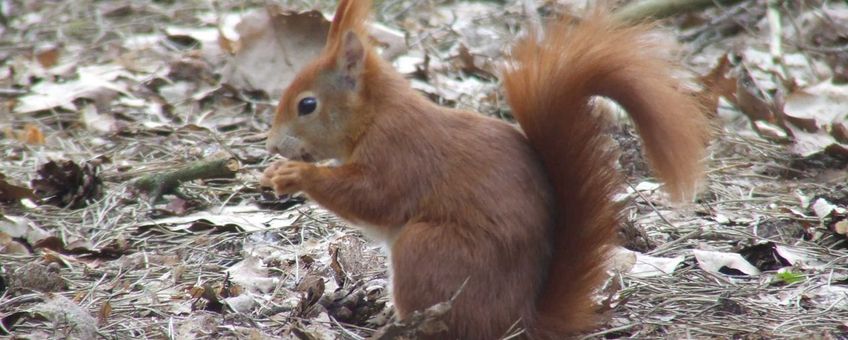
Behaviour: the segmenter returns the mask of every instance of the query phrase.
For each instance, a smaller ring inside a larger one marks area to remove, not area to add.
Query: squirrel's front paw
[[[264,171],[260,181],[261,186],[273,188],[278,195],[295,193],[304,189],[304,184],[309,173],[316,168],[314,165],[308,163],[295,161],[277,161]]]

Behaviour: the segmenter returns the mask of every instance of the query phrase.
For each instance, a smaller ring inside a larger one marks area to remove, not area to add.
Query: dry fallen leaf
[[[776,244],[775,249],[776,254],[793,266],[799,266],[811,260],[809,258],[799,251],[799,249],[784,245]]]
[[[811,206],[811,207],[818,218],[823,219],[828,216],[834,211],[841,208],[829,202],[824,198],[818,198]],[[843,208],[841,213],[845,213]]]
[[[175,330],[174,339],[191,339],[208,337],[213,334],[215,330],[219,327],[222,320],[220,314],[207,311],[194,311],[188,317],[178,321]]]
[[[25,124],[23,129],[19,131],[15,131],[10,128],[4,130],[4,132],[7,138],[11,138],[27,144],[34,145],[43,145],[45,142],[45,138],[43,133],[37,125],[30,123]]]
[[[844,219],[834,224],[834,231],[839,234],[844,235],[848,235],[848,219]]]
[[[28,248],[22,243],[17,241],[10,235],[4,232],[0,231],[0,254],[15,255],[26,255],[30,254]],[[4,289],[0,289],[1,292]]]
[[[848,84],[842,84],[838,85],[834,84],[830,81],[826,81],[809,87],[800,89],[786,96],[785,114],[793,123],[796,121],[808,121],[818,127],[826,126],[832,122],[845,122],[848,118],[848,110],[845,109],[848,104]],[[795,125],[804,126],[801,122]]]
[[[727,274],[729,269],[730,273],[734,271],[746,275],[759,275],[760,271],[746,260],[739,253],[731,253],[693,249],[693,253],[700,267],[706,271],[716,274]]]
[[[0,232],[5,234],[12,238],[16,239],[20,242],[26,242],[28,247],[32,247],[38,242],[51,236],[51,234],[35,225],[33,222],[26,218],[16,216],[6,215],[4,216],[0,216]]]
[[[83,125],[92,131],[107,134],[114,133],[120,130],[122,126],[111,114],[100,114],[95,104],[86,104],[80,111]]]
[[[841,122],[835,121],[832,125],[832,129],[831,133],[838,142],[848,144],[848,122]]]
[[[848,100],[848,85],[835,85],[831,80],[807,87],[797,88],[784,97],[783,92],[779,86],[772,97],[766,93],[766,88],[760,83],[764,81],[755,78],[756,72],[752,72],[746,68],[737,85],[737,94],[730,100],[752,121],[754,129],[760,136],[779,143],[790,143],[789,151],[802,157],[807,157],[823,152],[833,155],[848,155],[848,125],[848,110],[844,109]],[[767,87],[773,87],[778,85],[771,84]]]
[[[36,49],[35,54],[36,59],[42,67],[46,69],[52,67],[57,64],[60,54],[60,50],[58,46],[54,45],[47,45]]]
[[[221,72],[223,82],[246,90],[262,90],[272,99],[278,98],[300,69],[316,58],[325,45],[330,22],[320,11],[306,11],[300,12],[288,10],[276,5],[269,5],[264,9],[245,16],[235,27],[238,39],[231,38],[219,27],[218,32],[218,47],[232,54]],[[369,25],[370,41],[385,59],[392,60],[406,49],[405,35],[401,32],[377,23]]]
[[[773,124],[767,122],[765,121],[757,120],[752,122],[752,126],[755,131],[761,136],[769,140],[780,143],[788,143],[792,141],[788,133],[783,129]]]
[[[788,247],[781,246],[773,242],[765,242],[745,247],[739,250],[739,254],[750,263],[758,269],[762,271],[769,271],[776,270],[796,264],[800,263],[804,258]]]
[[[255,298],[247,294],[240,295],[223,299],[222,302],[235,312],[238,313],[248,314],[258,305]]]
[[[672,274],[678,266],[685,260],[685,256],[679,256],[672,258],[665,258],[652,256],[633,251],[623,248],[616,248],[616,254],[610,259],[615,263],[611,264],[617,269],[635,277],[644,278]]]
[[[147,229],[155,225],[165,226],[172,231],[184,230],[188,230],[197,222],[206,222],[218,226],[234,226],[243,231],[249,232],[269,229],[290,227],[299,215],[293,212],[280,213],[248,205],[241,206],[227,206],[218,211],[200,211],[190,215],[171,217],[154,220],[152,223],[139,226],[142,230]]]
[[[832,49],[834,53],[824,53],[824,60],[831,68],[834,80],[844,82],[848,81],[848,54],[844,51],[845,40],[848,35],[848,3],[842,2],[833,2],[823,6],[815,6],[814,10],[801,17],[800,29],[801,39],[809,46],[822,49]]]
[[[106,325],[110,316],[111,316],[112,312],[112,307],[110,302],[106,300],[101,307],[98,312],[98,324],[101,325]]]
[[[0,203],[14,203],[18,202],[23,199],[35,200],[36,198],[35,194],[33,193],[31,189],[9,183],[5,177],[1,172],[0,175]]]
[[[28,113],[42,111],[57,108],[62,108],[72,111],[78,110],[73,101],[82,98],[93,100],[106,107],[116,95],[120,93],[128,95],[126,85],[116,81],[119,77],[133,77],[119,65],[100,65],[94,66],[80,67],[77,72],[78,79],[58,83],[43,81],[37,84],[30,89],[31,94],[19,98],[14,113]]]
[[[775,115],[779,113],[774,106],[772,98],[767,98],[764,90],[753,75],[746,70],[737,80],[736,91],[734,98],[730,98],[739,109],[749,117],[753,121],[766,121],[772,123],[776,122]]]
[[[245,259],[235,264],[227,270],[230,281],[245,288],[248,292],[260,294],[272,292],[279,281],[277,277],[269,273],[268,269],[262,261],[262,260],[255,256],[247,256]]]
[[[737,90],[737,78],[727,75],[732,67],[729,56],[726,54],[719,59],[717,66],[707,74],[699,78],[700,82],[704,87],[700,95],[710,115],[716,115],[719,104],[719,98],[723,97],[728,100],[734,100]]]
[[[263,10],[248,15],[235,27],[239,37],[237,43],[229,42],[229,49],[236,49],[235,54],[231,56],[221,72],[223,82],[239,88],[265,91],[270,98],[278,98],[299,70],[314,59],[324,47],[330,24],[319,11],[296,12],[285,10],[278,6],[270,5]]]
[[[834,155],[843,154],[848,154],[848,145],[839,143],[831,136],[825,132],[808,132],[796,127],[793,125],[788,125],[794,136],[793,143],[790,148],[791,153],[804,157],[808,157],[823,152]]]

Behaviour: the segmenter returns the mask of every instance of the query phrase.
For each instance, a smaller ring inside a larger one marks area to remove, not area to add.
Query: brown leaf
[[[828,145],[824,150],[827,154],[838,157],[844,158],[848,158],[848,144],[833,143]]]
[[[14,239],[8,234],[4,232],[0,232],[0,254],[19,255],[26,255],[30,254],[30,253],[26,246],[20,242],[19,242]],[[0,288],[0,293],[2,290]]]
[[[834,122],[831,126],[831,133],[836,140],[842,143],[848,143],[848,123],[844,122]]]
[[[59,237],[53,236],[49,236],[44,238],[40,239],[33,244],[32,243],[32,247],[37,249],[40,248],[48,249],[58,253],[61,253],[65,251],[65,245],[63,241]]]
[[[766,98],[764,93],[757,84],[755,79],[747,71],[737,80],[735,100],[733,103],[737,105],[741,111],[749,117],[752,121],[756,121],[760,120],[772,123],[777,121],[770,99]]]
[[[752,127],[759,135],[769,140],[780,143],[788,143],[792,141],[789,135],[784,130],[777,126],[773,124],[769,123],[765,121],[753,121]]]
[[[490,64],[486,64],[482,59],[471,52],[468,47],[464,45],[460,45],[458,55],[462,70],[465,72],[478,75],[485,79],[495,79],[492,66]]]
[[[4,133],[8,138],[17,140],[23,143],[34,145],[43,145],[45,142],[45,138],[41,130],[36,124],[29,123],[25,125],[23,129],[19,131],[15,131],[10,128],[5,129]]]
[[[285,10],[278,6],[268,5],[265,10],[248,15],[235,27],[240,37],[236,45],[224,46],[227,50],[236,50],[222,70],[222,81],[242,89],[261,90],[268,94],[270,98],[278,98],[282,93],[283,88],[292,80],[298,71],[317,56],[323,48],[329,28],[329,23],[319,11],[296,12]]]
[[[16,239],[30,247],[34,246],[38,242],[51,236],[49,233],[35,225],[34,223],[26,218],[7,215],[5,216],[0,216],[0,232],[7,234],[12,238]]]
[[[45,68],[50,68],[57,64],[60,55],[60,51],[58,46],[52,45],[48,45],[37,49],[35,52],[35,57],[41,66]]]
[[[18,202],[23,199],[28,199],[35,200],[37,199],[35,195],[32,190],[28,188],[15,185],[8,182],[5,177],[1,172],[0,175],[0,203],[14,203]]]
[[[843,49],[845,45],[846,37],[848,37],[848,6],[840,6],[835,4],[835,6],[822,6],[816,10],[816,15],[805,16],[805,20],[801,21],[800,33],[802,41],[809,46],[817,48],[826,49],[843,50],[839,52],[823,53],[823,60],[831,66],[835,82],[844,82],[848,81],[848,53]]]
[[[344,287],[344,283],[346,282],[347,275],[338,260],[339,248],[336,246],[331,245],[329,251],[331,260],[330,267],[333,271],[334,277],[336,282],[339,287]]]
[[[841,148],[834,138],[827,133],[819,132],[807,132],[800,128],[796,128],[793,124],[789,126],[793,136],[793,143],[790,149],[793,153],[803,157],[808,157],[821,152],[826,151],[833,152],[830,154],[838,153],[843,146]]]
[[[224,33],[220,26],[218,29],[218,43],[220,48],[226,52],[230,54],[236,54],[240,47],[238,40],[229,39]]]
[[[18,140],[31,145],[43,145],[45,142],[45,138],[41,130],[38,126],[34,124],[29,123],[24,126],[24,130],[15,134]]]
[[[136,12],[136,8],[134,8],[132,3],[114,3],[108,2],[101,5],[99,9],[101,14],[105,17],[110,18],[126,17]]]
[[[844,219],[834,224],[834,231],[839,234],[842,235],[848,235],[848,219]]]
[[[129,245],[125,240],[118,238],[111,243],[104,247],[99,249],[93,245],[90,241],[84,240],[76,240],[66,244],[61,238],[54,236],[48,236],[33,243],[32,247],[36,249],[48,249],[59,254],[70,255],[80,255],[84,260],[89,259],[117,259],[129,253]]]
[[[848,103],[848,85],[835,84],[830,80],[825,82],[804,88],[796,89],[787,96],[783,112],[781,117],[790,124],[784,125],[793,136],[792,152],[803,157],[807,157],[822,152],[832,155],[848,155],[848,143],[846,123],[848,119],[848,112],[845,108],[845,103]]]
[[[700,96],[703,100],[705,105],[711,115],[715,115],[718,109],[719,102],[719,98],[723,97],[730,101],[735,101],[737,89],[737,78],[727,75],[732,67],[729,56],[726,54],[720,58],[717,66],[707,74],[703,76],[699,79],[704,88],[701,91]]]
[[[301,292],[301,299],[296,307],[292,311],[292,315],[300,317],[307,317],[318,314],[313,307],[323,295],[325,290],[325,283],[323,278],[314,274],[307,274],[296,287],[296,291]]]
[[[111,316],[112,312],[112,307],[109,301],[106,301],[101,307],[98,312],[98,325],[104,325],[108,322],[108,318]]]
[[[846,103],[848,103],[848,85],[837,85],[829,81],[800,89],[789,94],[786,99],[785,112],[787,120],[807,131],[817,131],[833,122],[844,122],[848,121],[848,109],[846,109]]]

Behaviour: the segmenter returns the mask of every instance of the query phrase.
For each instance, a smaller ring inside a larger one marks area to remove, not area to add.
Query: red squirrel
[[[303,69],[283,93],[266,142],[269,152],[296,159],[306,154],[321,159],[337,159],[335,167],[292,160],[280,160],[266,169],[260,182],[281,194],[302,192],[320,205],[385,240],[389,247],[393,300],[399,319],[448,299],[463,286],[445,319],[447,330],[430,339],[496,339],[517,325],[531,338],[559,338],[592,328],[597,320],[592,294],[605,278],[606,262],[616,235],[621,206],[611,200],[622,182],[614,167],[614,153],[603,134],[603,120],[592,113],[592,96],[609,97],[627,110],[643,140],[647,158],[674,200],[692,199],[702,172],[708,125],[695,97],[688,96],[671,74],[673,65],[656,55],[658,47],[646,36],[649,26],[622,26],[601,11],[594,11],[577,23],[555,20],[542,32],[527,35],[512,48],[502,74],[508,101],[520,129],[504,121],[474,113],[439,106],[411,88],[409,82],[369,46],[366,24],[371,1],[341,0],[332,22],[325,48],[315,60]]]

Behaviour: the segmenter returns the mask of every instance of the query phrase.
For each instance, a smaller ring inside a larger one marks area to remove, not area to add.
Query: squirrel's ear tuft
[[[364,68],[366,56],[366,50],[359,36],[353,31],[347,31],[344,35],[338,51],[337,60],[338,70],[343,77],[352,87],[356,87],[361,80],[360,79]]]
[[[371,6],[371,0],[341,0],[339,3],[331,24],[327,39],[327,46],[332,47],[343,39],[346,31],[355,31],[363,34],[367,31],[366,26],[366,22],[368,18]]]

